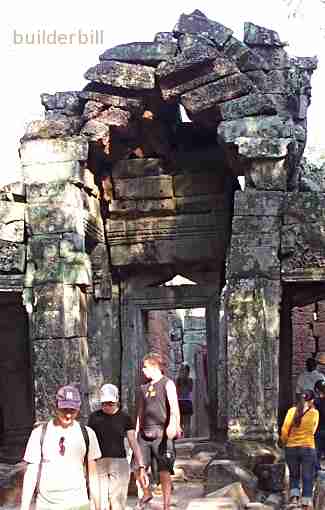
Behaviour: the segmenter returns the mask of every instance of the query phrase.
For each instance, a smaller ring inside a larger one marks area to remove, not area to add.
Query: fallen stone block
[[[162,61],[170,59],[176,54],[177,46],[176,41],[164,40],[166,41],[146,42],[137,42],[119,45],[109,49],[99,56],[99,61],[107,61],[116,60],[122,62],[126,62],[153,65],[157,65]]]
[[[81,126],[81,121],[80,117],[72,116],[68,117],[64,115],[55,114],[54,118],[49,118],[42,120],[35,120],[28,123],[24,135],[21,140],[22,141],[31,140],[39,138],[54,138],[74,135],[79,133]]]
[[[59,110],[66,115],[79,115],[81,111],[81,105],[78,93],[77,91],[66,91],[64,92],[56,92],[55,94],[51,94],[45,93],[41,94],[41,101],[43,106],[45,107],[46,111],[52,110],[54,111]]]
[[[102,83],[90,82],[78,95],[83,99],[92,100],[100,103],[107,106],[114,106],[119,108],[128,110],[131,112],[143,112],[144,108],[144,102],[142,98],[132,97],[129,91],[125,91],[121,89],[118,96],[115,89],[113,94],[111,87]]]
[[[257,490],[257,477],[250,471],[242,467],[238,462],[229,460],[213,460],[207,465],[205,472],[206,476],[205,487],[205,493],[208,494],[235,482],[240,482],[244,489],[250,499],[254,500],[255,493]]]
[[[253,90],[254,86],[250,79],[243,74],[237,73],[200,87],[186,93],[181,96],[181,102],[185,109],[192,114],[195,114],[213,107],[218,103],[239,97],[247,94]]]
[[[104,61],[88,69],[84,75],[85,79],[107,84],[113,87],[136,90],[150,90],[155,88],[155,79],[154,68],[147,66],[136,64],[131,64],[114,61]]]
[[[258,464],[255,469],[254,472],[258,478],[258,485],[259,489],[276,493],[284,490],[285,464],[278,462],[279,463],[267,464]]]
[[[224,487],[214,492],[210,493],[206,496],[207,498],[224,497],[230,498],[237,504],[239,508],[247,508],[247,506],[250,502],[250,500],[242,486],[241,482],[235,482]]]
[[[286,45],[286,43],[281,42],[280,38],[277,32],[273,30],[253,24],[252,22],[244,22],[244,42],[249,45],[260,46],[275,46],[282,47]]]
[[[200,11],[197,9],[188,15],[182,13],[173,31],[176,38],[185,33],[199,34],[203,32],[204,36],[216,43],[217,47],[222,48],[228,39],[232,36],[233,32],[232,30],[219,23],[209,19]]]
[[[217,509],[224,510],[238,510],[239,508],[235,502],[229,497],[218,497],[214,498],[196,498],[191,500],[187,506],[187,510],[219,510]]]

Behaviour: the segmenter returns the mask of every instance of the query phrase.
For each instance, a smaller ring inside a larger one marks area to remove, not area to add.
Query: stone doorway
[[[121,327],[122,335],[122,358],[121,383],[123,404],[128,406],[129,410],[135,412],[136,402],[136,389],[141,382],[141,361],[148,348],[147,336],[145,328],[147,313],[157,310],[167,310],[182,309],[205,308],[207,348],[207,379],[209,407],[208,408],[210,437],[225,436],[225,431],[218,428],[218,379],[226,378],[224,374],[217,373],[216,367],[224,367],[223,363],[219,364],[219,359],[222,355],[218,337],[219,291],[219,286],[201,285],[179,285],[171,286],[148,287],[129,291],[125,290],[122,295],[122,314]]]
[[[325,352],[325,285],[321,282],[296,282],[292,283],[283,283],[281,314],[280,342],[279,377],[279,426],[281,426],[287,409],[294,404],[296,382],[298,375],[305,369],[305,362],[308,357],[318,357],[319,353]]]
[[[0,364],[0,409],[1,425],[0,462],[14,463],[21,460],[29,433],[32,427],[34,416],[34,399],[32,377],[31,361],[27,314],[22,303],[21,293],[9,292],[0,292],[0,329],[1,333]]]
[[[147,348],[147,352],[159,352],[163,360],[164,374],[175,381],[179,396],[184,386],[183,380],[184,368],[188,369],[192,387],[191,391],[193,412],[192,416],[188,416],[183,428],[186,437],[209,437],[208,389],[207,346],[207,340],[205,314],[205,308],[188,308],[186,309],[148,310],[142,311],[144,337],[143,341]],[[139,378],[141,381],[141,365]]]

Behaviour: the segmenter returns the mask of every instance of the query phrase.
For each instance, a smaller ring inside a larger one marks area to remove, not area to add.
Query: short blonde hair
[[[160,368],[161,369],[163,365],[163,361],[161,356],[159,353],[153,352],[149,352],[149,353],[145,355],[143,359],[143,363],[147,362],[148,363],[153,366],[156,366]]]

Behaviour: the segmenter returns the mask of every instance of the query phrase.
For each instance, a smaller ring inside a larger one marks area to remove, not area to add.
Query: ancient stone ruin
[[[80,385],[84,400],[83,416],[95,405],[99,386],[106,380],[120,385],[123,405],[134,411],[137,387],[141,376],[141,357],[150,348],[157,348],[158,339],[150,333],[150,315],[156,311],[205,307],[207,350],[208,409],[211,438],[275,440],[279,421],[292,401],[296,374],[303,368],[305,358],[325,350],[325,281],[324,190],[301,191],[301,161],[307,137],[307,110],[311,96],[310,78],[318,63],[315,58],[291,57],[277,32],[245,22],[243,42],[235,38],[232,31],[196,10],[190,15],[182,14],[172,32],[158,33],[151,42],[125,44],[106,50],[84,76],[89,82],[83,90],[41,95],[46,119],[30,122],[20,146],[23,180],[1,189],[0,257],[1,386],[1,461],[19,461],[34,420],[49,416],[57,385],[74,382]],[[177,275],[184,276],[196,285],[163,285]],[[239,177],[243,177],[246,185],[241,189]],[[190,120],[184,121],[183,109]]]

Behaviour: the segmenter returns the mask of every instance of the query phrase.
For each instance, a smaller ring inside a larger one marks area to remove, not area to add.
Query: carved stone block
[[[6,273],[24,273],[26,261],[26,249],[25,245],[6,241],[0,240],[0,271]]]
[[[244,192],[238,191],[235,193],[234,212],[234,216],[249,216],[253,215],[260,216],[278,216],[282,215],[285,196],[285,194],[281,192],[259,191],[248,190]]]
[[[88,144],[87,139],[81,136],[72,137],[53,139],[44,139],[28,141],[22,143],[20,150],[21,161],[23,166],[27,166],[32,164],[43,163],[61,162],[70,161],[87,160],[88,154]]]
[[[152,65],[158,65],[161,61],[170,59],[175,55],[177,48],[176,41],[167,41],[163,42],[137,42],[126,44],[122,44],[109,49],[99,56],[100,61],[105,61],[116,60],[122,62],[127,62]]]
[[[45,183],[32,183],[26,186],[26,196],[28,204],[31,206],[43,205],[45,207],[59,207],[59,204],[65,205],[82,209],[83,205],[82,192],[76,185],[63,181],[53,181]]]
[[[137,199],[171,198],[173,195],[172,176],[161,176],[151,177],[115,180],[115,192],[116,198],[120,199],[122,198]]]
[[[254,87],[251,81],[243,74],[237,73],[200,87],[185,93],[181,97],[181,102],[185,109],[192,114],[196,114],[214,106],[218,103],[248,94]]]
[[[228,271],[228,276],[232,278],[248,278],[256,275],[267,278],[280,279],[280,261],[278,257],[278,252],[280,245],[280,235],[279,231],[280,223],[278,218],[270,217],[250,216],[244,217],[235,217],[233,221],[233,228],[230,257]]]
[[[131,64],[112,61],[102,61],[101,63],[88,69],[84,75],[85,79],[109,85],[113,87],[136,90],[150,90],[155,88],[155,79],[154,68],[147,66],[136,64]]]
[[[43,164],[31,164],[27,166],[22,166],[23,179],[26,184],[39,183],[47,183],[47,182],[64,180],[73,179],[71,180],[77,179],[78,180],[82,178],[82,170],[78,161],[68,161],[66,162],[62,162]]]
[[[34,309],[31,319],[31,337],[34,339],[59,338],[69,338],[82,336],[86,336],[86,300],[85,296],[77,286],[58,284],[49,284],[33,287],[34,301]]]
[[[278,116],[259,116],[257,117],[247,117],[235,120],[221,122],[218,127],[218,134],[222,140],[226,142],[226,143],[233,142],[240,137],[254,137],[277,138],[289,138],[293,136],[293,127],[292,122],[285,120]]]
[[[215,42],[218,47],[222,47],[231,36],[233,31],[221,24],[207,18],[203,13],[197,9],[190,14],[182,14],[173,30],[175,37],[185,33],[198,33],[203,32],[205,36]]]
[[[291,138],[273,138],[251,137],[247,137],[241,136],[235,140],[235,143],[238,148],[238,153],[250,159],[257,159],[256,165],[258,166],[261,162],[261,158],[283,158],[287,155],[288,147],[291,142]]]
[[[252,22],[245,22],[244,27],[244,42],[249,45],[258,46],[271,46],[282,47],[285,43],[281,42],[280,38],[277,32],[273,30],[253,24]]]
[[[278,309],[281,298],[281,288],[280,281],[272,281],[265,279],[239,279],[230,280],[226,290],[228,329],[228,395],[232,395],[228,402],[228,414],[229,436],[233,439],[243,437],[256,440],[269,438],[273,438],[277,429],[278,373],[279,328],[280,324]]]
[[[82,211],[76,207],[66,205],[62,205],[60,209],[55,205],[51,207],[45,205],[28,205],[27,210],[26,221],[31,233],[34,235],[53,233],[57,233],[74,232],[83,235],[84,231],[83,216]]]
[[[287,191],[288,173],[288,169],[286,159],[279,159],[273,160],[267,159],[265,160],[256,160],[252,161],[248,174],[245,176],[245,180],[247,187],[251,187],[262,191],[266,191],[270,190],[275,191]]]
[[[218,107],[220,115],[223,120],[231,120],[252,115],[267,114],[273,114],[277,113],[276,106],[272,101],[270,97],[264,95],[259,93],[253,93],[248,95],[222,103]]]
[[[22,243],[24,240],[24,222],[25,204],[21,203],[15,202],[0,201],[0,240],[4,241],[8,241],[16,243]]]
[[[176,197],[201,195],[214,193],[217,194],[222,195],[224,188],[224,177],[217,172],[213,173],[207,173],[203,172],[196,175],[178,175],[174,176],[174,188]]]
[[[55,403],[56,392],[61,385],[74,383],[78,385],[81,391],[82,399],[82,414],[88,414],[89,409],[88,404],[84,396],[87,390],[86,381],[86,371],[85,367],[88,359],[87,346],[87,339],[85,338],[51,338],[34,340],[33,347],[35,390],[35,401],[36,419],[40,421],[47,420],[52,414]]]

